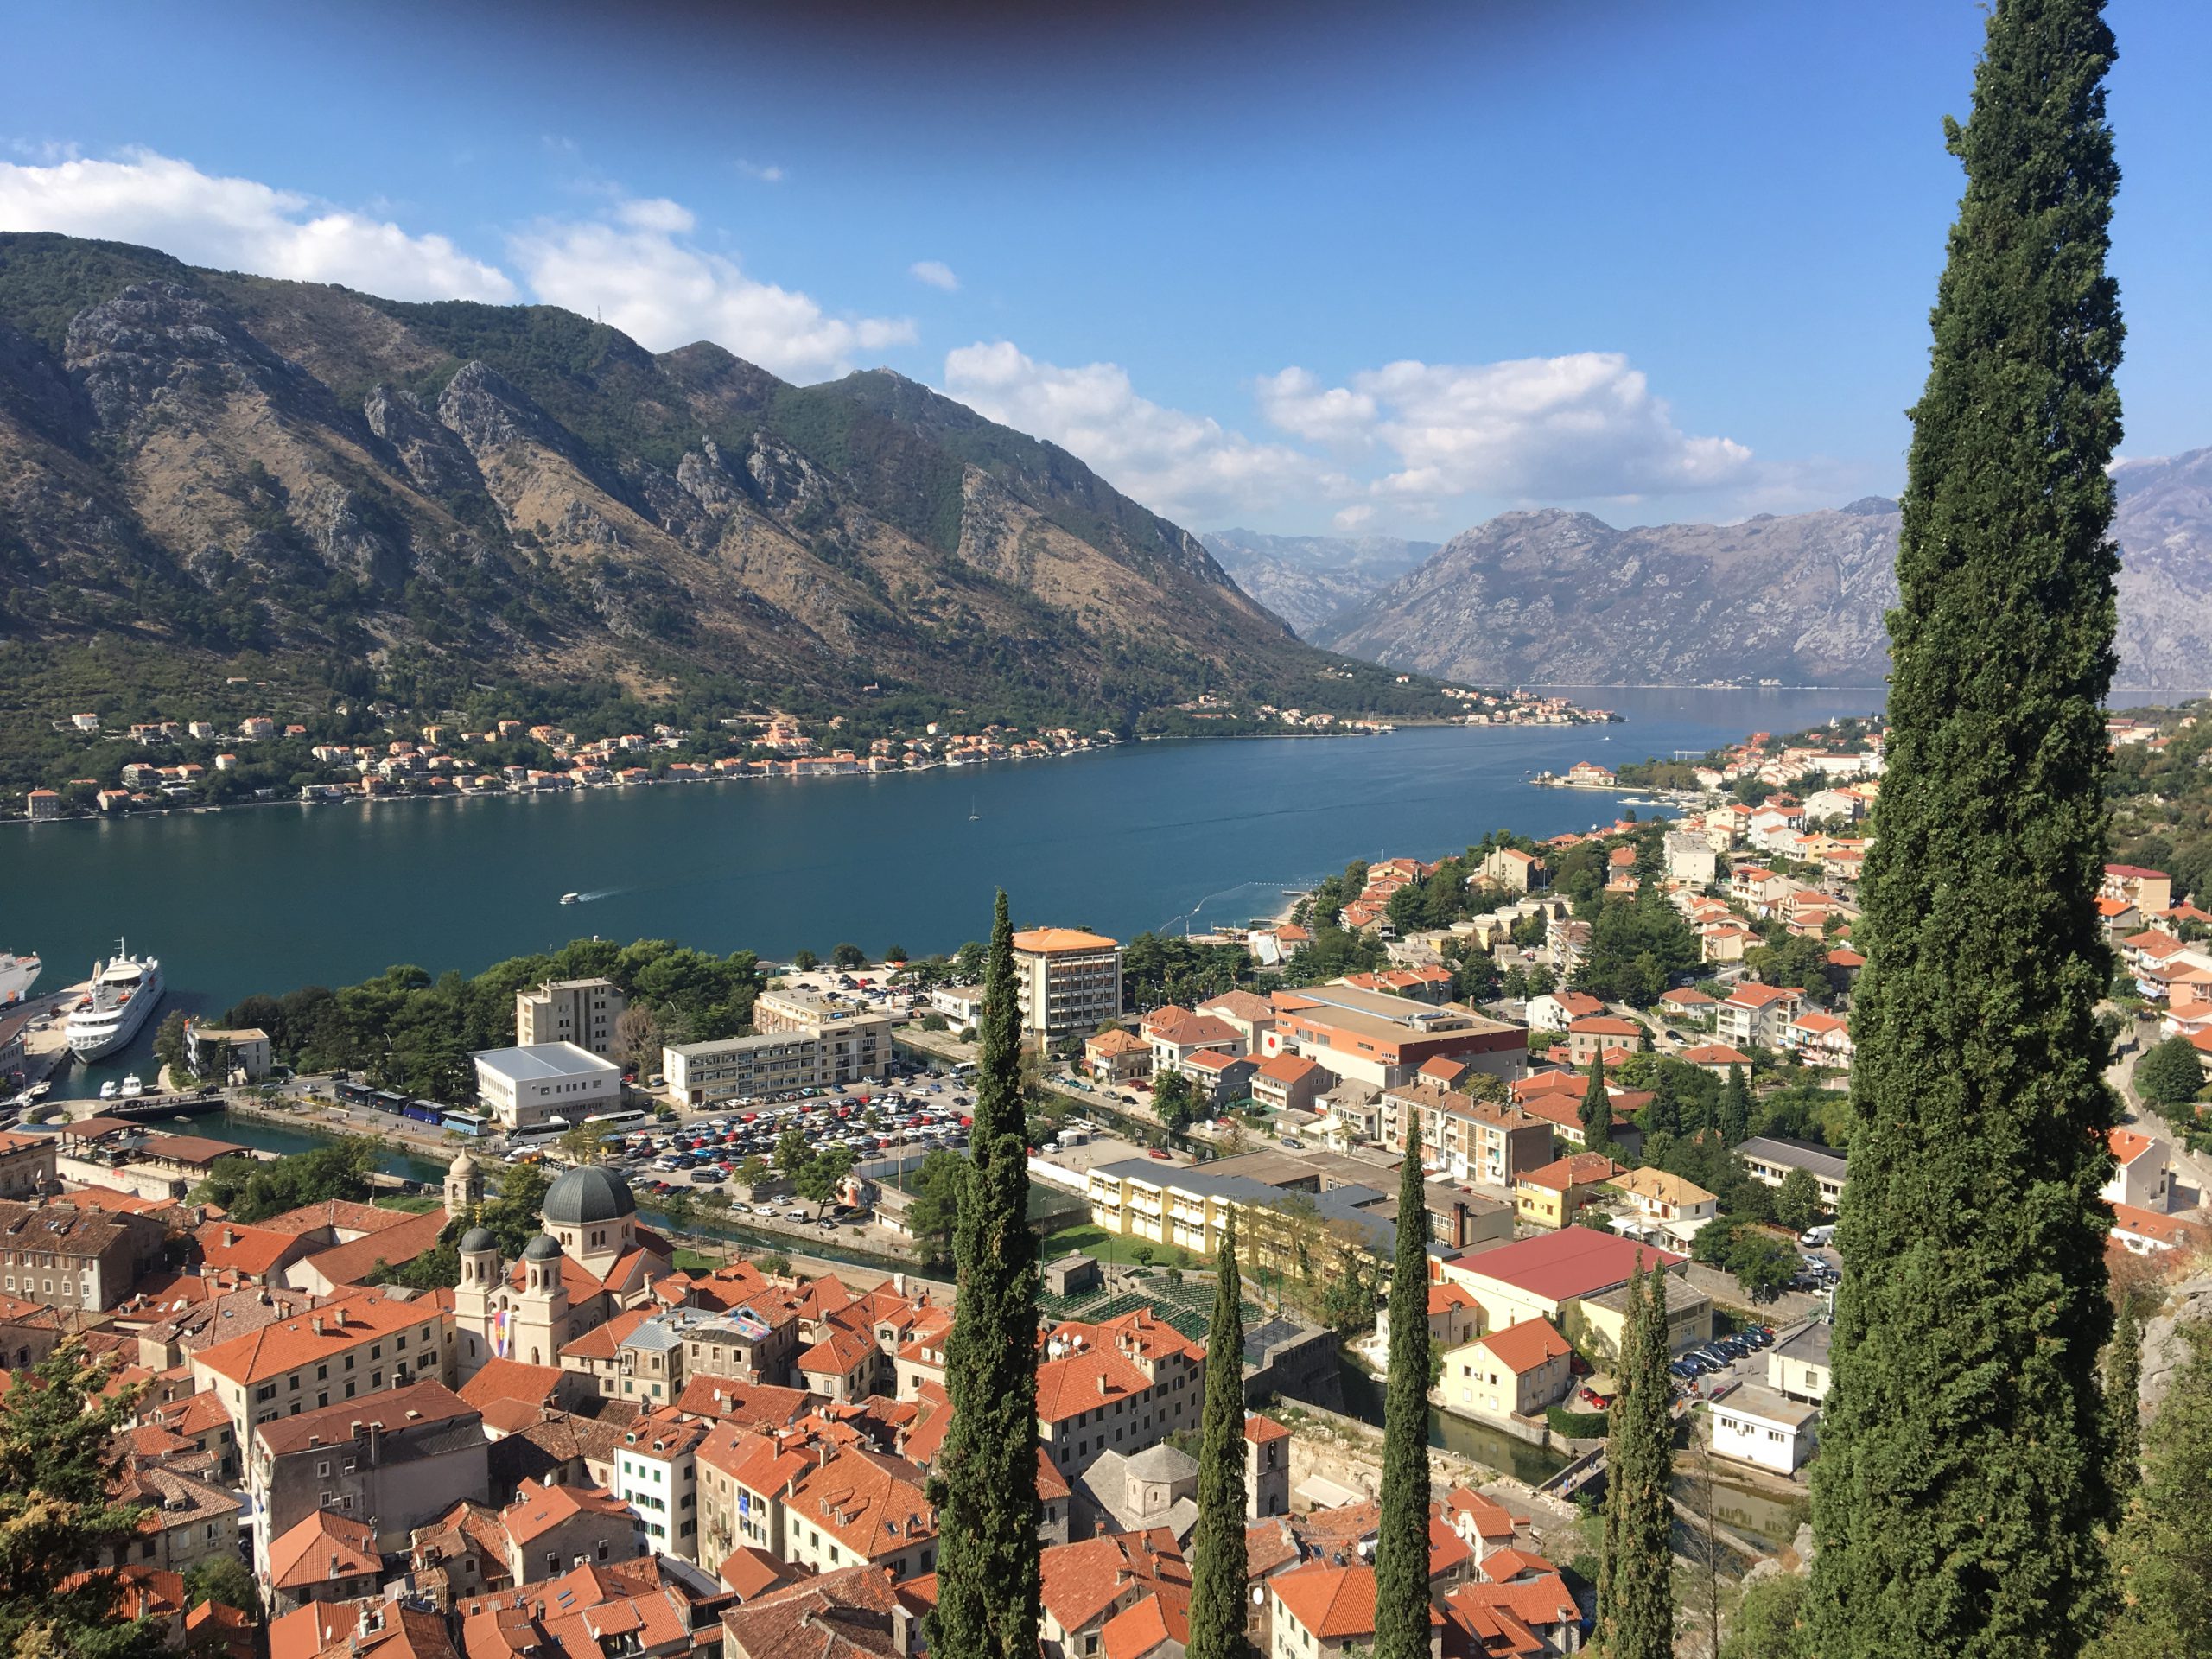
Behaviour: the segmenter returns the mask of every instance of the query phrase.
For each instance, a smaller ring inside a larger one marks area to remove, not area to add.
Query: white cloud
[[[404,300],[459,298],[499,302],[515,298],[515,285],[501,270],[464,255],[444,236],[409,234],[397,226],[253,181],[206,174],[188,162],[135,149],[115,160],[62,159],[49,165],[0,164],[0,230],[48,232],[132,242],[157,247],[189,263],[290,279],[340,283]]]
[[[1066,448],[1133,498],[1180,522],[1205,522],[1218,514],[1277,505],[1287,495],[1307,495],[1342,481],[1319,477],[1313,458],[1287,446],[1255,442],[1210,419],[1163,406],[1137,395],[1125,370],[1109,362],[1070,368],[1032,359],[1007,341],[957,348],[946,356],[945,381],[949,393],[987,416]]]
[[[685,240],[696,224],[693,214],[672,200],[622,200],[606,220],[547,220],[510,240],[514,260],[539,299],[604,320],[657,352],[705,338],[779,374],[802,376],[839,372],[850,366],[853,353],[911,342],[917,337],[911,320],[833,317],[808,295],[747,276],[734,260]]]
[[[1372,518],[1375,510],[1371,505],[1356,504],[1342,509],[1333,515],[1333,523],[1338,529],[1348,531],[1358,530]]]
[[[735,169],[744,176],[758,181],[771,183],[781,183],[786,176],[784,168],[778,165],[760,163],[741,158],[734,162]]]
[[[960,285],[956,275],[947,264],[937,260],[920,260],[909,266],[909,275],[918,281],[947,292],[957,291]]]
[[[1378,494],[1425,500],[1470,493],[1542,502],[1619,499],[1713,489],[1742,481],[1751,471],[1751,452],[1732,439],[1688,435],[1676,426],[1667,404],[1619,353],[1582,353],[1461,366],[1403,360],[1353,375],[1348,387],[1325,388],[1306,371],[1293,367],[1259,383],[1260,408],[1275,425],[1300,435],[1339,442],[1370,437],[1395,454],[1399,466],[1370,486]]]
[[[1343,443],[1368,437],[1377,412],[1373,397],[1344,388],[1324,388],[1311,372],[1294,365],[1255,382],[1255,396],[1263,417],[1277,428],[1313,442]]]

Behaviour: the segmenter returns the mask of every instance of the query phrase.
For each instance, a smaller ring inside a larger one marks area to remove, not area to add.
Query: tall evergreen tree
[[[1611,1146],[1612,1115],[1611,1099],[1606,1086],[1603,1054],[1594,1058],[1580,1110],[1580,1120],[1584,1131],[1586,1148],[1599,1152]]]
[[[1715,1122],[1724,1146],[1732,1148],[1742,1142],[1749,1134],[1750,1096],[1742,1065],[1730,1066],[1727,1079],[1719,1096]]]
[[[2120,1589],[2120,1603],[2113,1626],[2094,1649],[2098,1659],[2177,1659],[2212,1653],[2212,1484],[2205,1475],[2212,1465],[2212,1328],[2183,1325],[2177,1333],[2189,1350],[2145,1436],[2139,1482],[2133,1488],[2113,1550]]]
[[[1038,1263],[1036,1237],[1027,1221],[1027,1175],[1020,1029],[1007,901],[1002,890],[997,899],[983,983],[972,1132],[973,1160],[961,1198],[955,1241],[958,1296],[945,1356],[945,1379],[951,1418],[931,1490],[939,1535],[938,1598],[930,1631],[931,1651],[949,1655],[1032,1653],[1038,1648],[1040,1605],[1036,1393]]]
[[[1674,1650],[1673,1560],[1671,1549],[1673,1448],[1663,1272],[1656,1265],[1648,1274],[1640,1264],[1632,1269],[1618,1368],[1617,1392],[1609,1411],[1599,1626],[1606,1659],[1669,1659]]]
[[[1431,1341],[1427,1316],[1428,1277],[1424,1181],[1418,1140],[1410,1136],[1402,1166],[1392,1281],[1389,1303],[1389,1361],[1378,1532],[1375,1554],[1376,1630],[1372,1659],[1425,1659],[1430,1650],[1427,1418]]]
[[[1845,1262],[1814,1493],[1813,1650],[1824,1659],[1921,1653],[2032,1659],[2078,1652],[2105,1576],[2098,1539],[2109,1510],[2097,1359],[2112,1320],[2105,1294],[2106,1043],[2094,1016],[2111,963],[2094,908],[2107,825],[2103,701],[2113,665],[2115,551],[2108,539],[2121,323],[2105,263],[2115,168],[2102,84],[2114,47],[2097,0],[1993,0],[1968,125],[1946,128],[1967,181],[1933,316],[1932,369],[1915,418],[1898,559],[1885,777],[1864,877],[1865,921],[1853,938],[1869,958],[1854,1000],[1853,1135],[1838,1241]]]
[[[1243,1326],[1234,1211],[1223,1230],[1217,1257],[1216,1294],[1207,1342],[1196,1523],[1192,1540],[1192,1588],[1186,1648],[1190,1659],[1242,1659],[1248,1652],[1244,1625],[1248,1568],[1245,1523],[1247,1443],[1244,1432]]]
[[[2135,1300],[2131,1296],[2124,1305],[2107,1353],[2104,1381],[2109,1478],[2117,1503],[2122,1503],[2139,1481],[2142,1450],[2139,1405],[2142,1322]]]

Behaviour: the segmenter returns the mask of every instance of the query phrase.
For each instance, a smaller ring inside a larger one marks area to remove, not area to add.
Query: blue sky
[[[1124,489],[1192,526],[1446,536],[1516,505],[1577,505],[1620,524],[1790,511],[1896,489],[1926,350],[1926,315],[1960,181],[1939,122],[1966,111],[1983,13],[1967,0],[1815,7],[1765,3],[1124,6],[1051,22],[1043,6],[950,5],[918,23],[888,2],[788,8],[384,5],[42,8],[15,18],[10,102],[0,119],[0,225],[152,242],[194,262],[330,281],[400,296],[542,300],[601,313],[657,350],[705,336],[801,382],[886,364],[1078,453]],[[2115,0],[2112,109],[2125,175],[2113,256],[2129,322],[2126,454],[2160,454],[2212,442],[2204,273],[2212,268],[2212,118],[2198,82],[2212,52],[2212,7]]]

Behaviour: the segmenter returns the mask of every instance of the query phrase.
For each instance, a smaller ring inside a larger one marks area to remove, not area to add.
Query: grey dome
[[[588,1165],[570,1169],[553,1182],[544,1198],[542,1218],[549,1225],[578,1226],[609,1221],[636,1212],[636,1200],[626,1181],[617,1173],[601,1166]]]
[[[465,1231],[459,1241],[458,1249],[461,1253],[472,1253],[496,1249],[497,1242],[495,1236],[487,1230],[480,1226],[474,1226]]]
[[[558,1259],[563,1253],[559,1243],[549,1234],[540,1233],[529,1242],[522,1254],[524,1261],[547,1261]]]

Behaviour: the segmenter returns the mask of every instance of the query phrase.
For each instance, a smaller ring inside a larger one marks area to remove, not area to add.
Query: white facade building
[[[621,1099],[620,1071],[613,1063],[569,1042],[559,1042],[483,1052],[474,1054],[481,1105],[509,1131],[543,1128],[556,1116],[571,1126],[594,1114],[619,1109]]]

